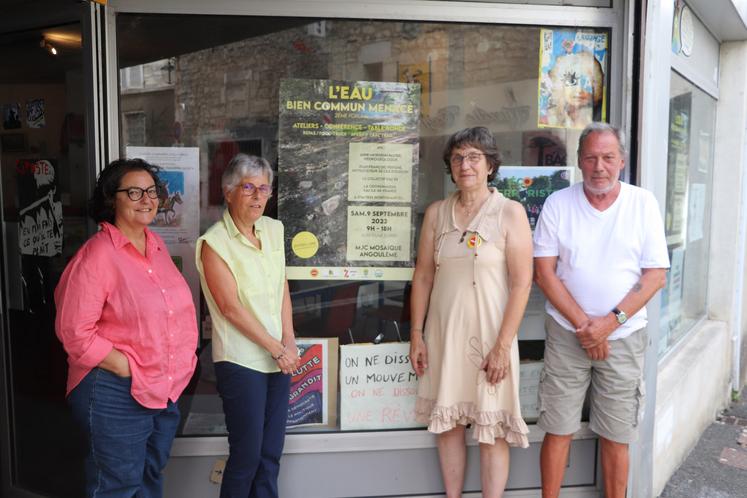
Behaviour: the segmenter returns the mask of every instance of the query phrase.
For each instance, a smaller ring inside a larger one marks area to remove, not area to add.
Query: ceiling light
[[[57,49],[50,43],[45,39],[42,39],[40,43],[40,47],[47,50],[51,55],[57,55],[58,53]]]
[[[55,47],[80,48],[82,44],[81,34],[77,31],[62,31],[62,28],[44,30],[42,33],[44,39],[50,43],[54,43]]]

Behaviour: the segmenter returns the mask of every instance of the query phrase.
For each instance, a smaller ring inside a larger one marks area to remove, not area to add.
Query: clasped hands
[[[291,339],[286,341],[285,343],[281,343],[282,349],[277,353],[272,355],[278,366],[284,374],[290,374],[296,370],[300,361],[298,349],[296,345],[295,340]]]
[[[576,336],[580,344],[586,351],[588,357],[593,360],[604,360],[608,358],[610,351],[610,346],[607,337],[617,328],[618,324],[616,320],[613,316],[608,314],[602,317],[592,317],[576,329]]]

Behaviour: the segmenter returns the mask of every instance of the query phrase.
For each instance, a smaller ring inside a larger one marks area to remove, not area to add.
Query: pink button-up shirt
[[[55,291],[55,300],[57,308],[56,332],[68,355],[69,371],[67,385],[67,394],[116,347],[127,356],[132,374],[131,395],[146,408],[164,408],[169,400],[176,401],[190,380],[196,364],[196,351],[198,336],[195,310],[189,287],[172,261],[164,242],[158,235],[146,229],[146,256],[141,255],[125,236],[113,225],[103,222],[100,230],[83,245],[66,267]]]

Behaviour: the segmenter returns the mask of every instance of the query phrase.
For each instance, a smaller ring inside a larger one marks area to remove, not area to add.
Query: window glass
[[[330,381],[323,402],[329,411],[327,422],[304,430],[372,429],[366,420],[346,421],[340,411],[351,398],[367,393],[354,384],[361,379],[405,379],[397,397],[414,399],[406,352],[410,326],[409,309],[410,283],[418,234],[426,207],[454,190],[442,159],[444,141],[455,131],[471,126],[486,126],[495,134],[504,160],[494,185],[506,195],[522,202],[533,225],[548,194],[574,181],[576,143],[581,130],[591,119],[608,120],[608,32],[603,30],[475,24],[208,16],[128,15],[117,16],[120,77],[130,82],[120,93],[122,153],[154,154],[154,148],[194,149],[199,178],[198,225],[200,234],[221,217],[224,208],[220,180],[224,168],[237,151],[262,156],[276,169],[274,192],[264,214],[281,219],[286,227],[286,255],[295,329],[300,338],[318,338],[303,348],[328,348],[324,360]],[[200,315],[202,338],[199,369],[182,402],[183,435],[222,434],[225,430],[211,362],[210,319],[203,300]],[[536,384],[543,336],[543,296],[534,292],[520,334],[523,360],[536,360],[526,369],[527,385]],[[393,409],[381,424],[388,428],[409,426]],[[525,415],[531,421],[536,395],[527,391]],[[395,237],[397,243],[383,249],[365,241]],[[348,345],[371,343],[375,358]],[[188,279],[194,256],[180,255]],[[190,203],[186,199],[169,215],[172,220]],[[380,362],[381,370],[372,373],[364,367]],[[299,377],[319,366],[311,361]],[[376,137],[374,147],[360,136]],[[379,158],[391,166],[373,166]],[[364,248],[351,257],[352,247]]]
[[[710,232],[709,215],[711,208],[713,153],[716,101],[676,73],[672,72],[671,85],[665,226],[671,264],[667,277],[667,284],[661,295],[661,331],[659,349],[660,356],[664,354],[683,337],[696,321],[705,315],[706,307],[708,259]]]
[[[32,29],[20,29],[15,26],[24,19],[38,19],[38,4],[13,16],[4,16],[3,25],[9,32],[0,34],[0,106],[2,113],[0,148],[2,216],[3,314],[3,369],[0,378],[4,384],[0,428],[7,436],[11,451],[7,453],[11,460],[1,462],[11,473],[5,485],[17,488],[16,496],[83,496],[83,460],[86,450],[83,436],[74,422],[65,398],[67,371],[66,353],[55,334],[55,308],[53,292],[68,262],[89,236],[93,227],[87,219],[87,198],[91,191],[93,178],[86,131],[87,108],[91,95],[86,92],[85,50],[85,29],[79,21],[88,7],[78,4],[60,4],[57,14],[71,22],[65,24]]]

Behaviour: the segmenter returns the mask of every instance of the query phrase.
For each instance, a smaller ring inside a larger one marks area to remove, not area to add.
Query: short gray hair
[[[627,152],[625,141],[625,137],[621,130],[617,127],[605,122],[592,122],[583,129],[578,141],[577,158],[580,162],[583,145],[586,138],[593,133],[612,133],[616,138],[618,142],[619,151],[622,156],[625,157]]]
[[[222,175],[221,184],[224,192],[229,192],[235,188],[240,182],[242,178],[247,177],[266,175],[271,186],[272,184],[274,175],[271,167],[266,159],[256,156],[238,153],[231,159]]]

